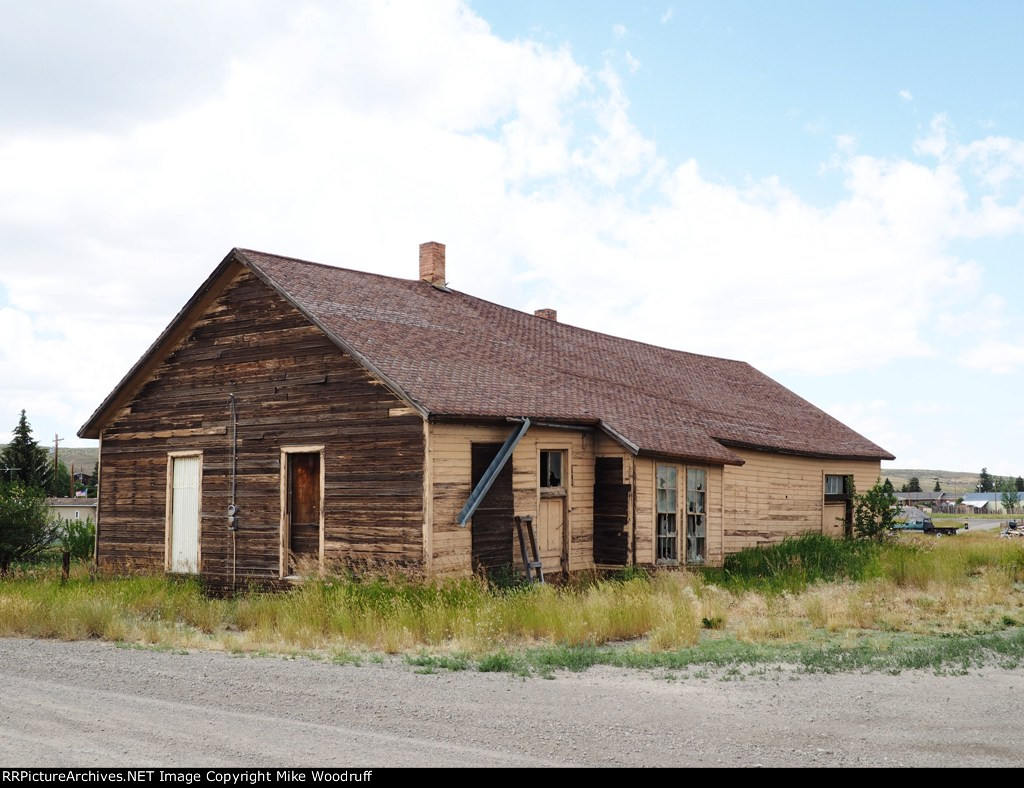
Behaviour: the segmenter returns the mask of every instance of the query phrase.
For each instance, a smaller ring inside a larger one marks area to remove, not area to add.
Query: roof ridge
[[[539,317],[525,310],[503,304],[464,292],[455,288],[448,287],[448,293],[470,300],[508,311],[518,316],[544,321],[546,330],[570,330],[650,348],[657,351],[678,354],[699,359],[711,359],[756,369],[750,363],[743,360],[667,347],[644,341],[621,336],[569,323]],[[240,247],[235,247],[234,251],[242,255],[253,254],[285,261],[364,276],[368,276],[415,285],[433,286],[418,279],[412,279],[294,257]],[[247,259],[249,263],[259,264]]]

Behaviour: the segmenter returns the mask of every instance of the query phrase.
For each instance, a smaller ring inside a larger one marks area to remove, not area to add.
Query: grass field
[[[68,584],[61,585],[58,570],[50,566],[24,567],[0,582],[0,635],[69,639],[97,638],[146,647],[182,649],[220,649],[238,653],[307,654],[355,663],[383,653],[402,654],[422,671],[470,669],[545,673],[557,667],[580,669],[597,663],[671,669],[703,664],[719,666],[789,663],[808,670],[933,668],[956,669],[987,662],[1013,664],[1024,658],[1024,544],[982,533],[939,539],[906,535],[894,544],[880,545],[810,536],[728,558],[725,568],[698,572],[625,572],[607,579],[581,575],[565,586],[492,587],[479,578],[428,582],[387,575],[314,578],[286,594],[245,593],[231,599],[207,598],[198,582],[157,576],[91,578],[86,567],[76,567]]]

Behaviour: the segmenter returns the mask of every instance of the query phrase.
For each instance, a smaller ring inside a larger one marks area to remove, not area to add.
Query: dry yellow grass
[[[503,590],[491,590],[481,580],[432,581],[382,576],[361,579],[321,578],[285,594],[245,594],[233,599],[205,598],[198,584],[160,577],[92,578],[79,566],[66,586],[59,584],[56,570],[36,569],[0,581],[0,635],[74,639],[97,638],[179,648],[211,648],[242,652],[340,652],[363,649],[394,654],[422,649],[475,653],[542,644],[576,646],[635,641],[652,652],[676,650],[697,644],[701,637],[731,637],[746,643],[790,643],[817,636],[869,631],[933,634],[976,634],[1024,624],[1024,546],[983,534],[952,539],[921,541],[880,550],[865,579],[813,583],[785,591],[760,589],[754,580],[740,586],[714,574],[667,572],[611,580],[585,579],[561,588],[549,585]]]

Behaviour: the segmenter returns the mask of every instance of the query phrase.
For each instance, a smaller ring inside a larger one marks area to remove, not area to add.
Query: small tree
[[[883,485],[886,490],[890,492],[894,492],[894,487],[892,483],[888,477],[884,481]]]
[[[18,481],[27,486],[46,488],[52,475],[52,465],[49,460],[48,452],[33,438],[31,427],[27,420],[26,411],[22,409],[18,424],[13,431],[13,439],[4,449],[0,458],[0,466],[6,470],[2,471],[2,481]]]
[[[1024,492],[1024,478],[1018,476],[1015,481],[1015,487],[1018,492]]]
[[[20,482],[0,483],[0,576],[6,576],[13,561],[32,560],[56,540],[58,533],[45,500],[45,494],[41,488],[26,486]]]
[[[908,492],[915,493],[923,492],[922,491],[919,478],[915,476],[910,478],[908,482]]]
[[[933,489],[933,492],[938,493],[942,492],[941,484],[940,483],[937,477],[935,480],[935,485]]]
[[[879,541],[884,541],[891,533],[899,513],[899,505],[895,496],[879,480],[863,494],[854,494],[854,532],[858,538]]]
[[[1004,509],[1007,513],[1014,513],[1019,503],[1019,498],[1015,484],[1009,479],[1005,479],[1001,489],[1001,502]]]
[[[987,468],[983,467],[979,476],[979,492],[992,492],[996,489],[994,480],[991,474],[988,473]]]

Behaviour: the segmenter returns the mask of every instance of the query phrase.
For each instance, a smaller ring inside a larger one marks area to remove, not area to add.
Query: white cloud
[[[641,63],[632,53],[627,50],[624,55],[624,59],[628,69],[631,74],[636,74],[640,69],[642,65]]]
[[[900,99],[903,101],[908,103],[913,101],[913,96],[910,90],[905,89],[901,89],[898,93]]]
[[[940,113],[933,118],[930,124],[928,135],[914,141],[914,150],[918,155],[942,158],[946,152],[949,142],[948,138],[951,131],[951,126],[948,117],[945,113]]]
[[[401,276],[415,276],[416,244],[431,239],[448,243],[449,277],[456,288],[523,309],[554,305],[568,322],[666,345],[745,359],[771,373],[786,370],[815,374],[871,368],[894,360],[935,356],[933,325],[957,328],[966,344],[987,334],[958,319],[981,298],[978,265],[949,251],[952,240],[1020,231],[1024,209],[998,192],[1019,175],[1019,141],[981,140],[959,145],[941,115],[914,150],[937,160],[929,163],[862,155],[853,136],[838,136],[830,167],[842,176],[844,196],[830,205],[813,205],[773,178],[737,185],[703,174],[697,161],[669,164],[635,124],[620,74],[608,64],[589,70],[565,48],[499,38],[466,6],[455,0],[426,3],[307,3],[283,13],[272,29],[257,31],[259,51],[239,47],[192,100],[144,107],[112,127],[85,122],[54,130],[0,128],[0,284],[8,303],[0,313],[4,335],[18,336],[17,347],[0,348],[5,379],[0,405],[12,425],[21,406],[40,409],[36,422],[45,432],[77,428],[232,245],[246,246]],[[877,436],[867,411],[851,418],[883,446],[900,432],[884,425]],[[230,26],[210,20],[212,48]]]
[[[998,375],[1004,375],[1015,371],[1024,366],[1024,342],[991,341],[975,347],[965,354],[961,360],[964,365],[970,368],[984,371]]]
[[[621,39],[626,35],[628,31],[626,26],[620,23],[616,23],[618,24],[613,25],[612,30],[613,34],[616,39]]]
[[[674,8],[670,6],[661,14],[660,19],[661,24],[666,24],[671,21],[674,16]]]

